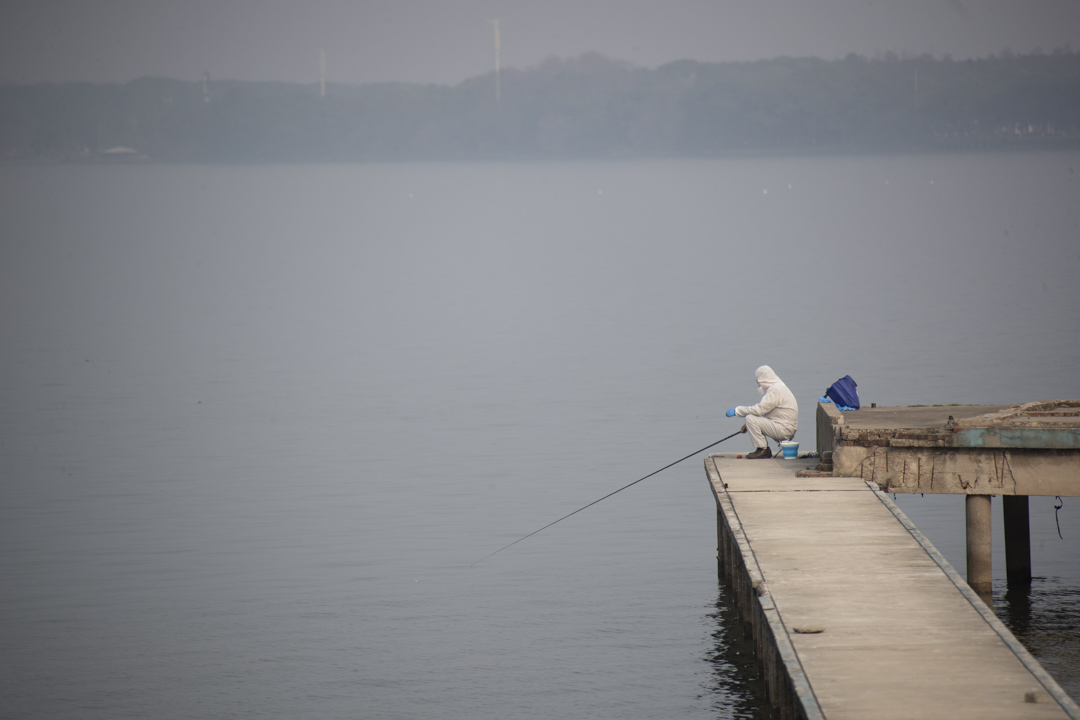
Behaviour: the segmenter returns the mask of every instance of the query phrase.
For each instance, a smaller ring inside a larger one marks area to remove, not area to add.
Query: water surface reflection
[[[1030,586],[1007,587],[1003,582],[996,583],[994,590],[994,608],[998,617],[1072,698],[1080,698],[1080,593],[1080,587],[1063,584],[1057,578],[1035,577]]]
[[[711,665],[709,688],[714,701],[712,705],[720,717],[748,720],[764,719],[769,717],[769,710],[764,679],[759,671],[754,652],[753,641],[734,604],[734,597],[725,583],[721,584],[714,611],[707,616],[715,625],[711,634],[712,640],[704,660]]]

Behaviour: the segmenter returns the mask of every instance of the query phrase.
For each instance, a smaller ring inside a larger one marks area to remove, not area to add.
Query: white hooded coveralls
[[[767,436],[778,442],[791,439],[797,430],[798,422],[798,406],[794,395],[769,366],[760,366],[755,373],[755,377],[764,397],[756,406],[739,406],[735,408],[735,416],[746,417],[747,430],[756,448],[768,447]]]

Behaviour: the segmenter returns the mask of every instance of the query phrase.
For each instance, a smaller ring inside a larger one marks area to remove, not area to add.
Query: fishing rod
[[[746,432],[745,425],[742,429],[711,444],[681,458],[598,499],[528,534],[472,563],[470,567],[474,566],[480,562],[558,523],[616,494],[673,466],[731,438]]]

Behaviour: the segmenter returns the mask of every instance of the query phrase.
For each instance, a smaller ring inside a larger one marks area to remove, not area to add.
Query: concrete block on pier
[[[859,477],[873,482],[886,492],[1072,496],[1080,495],[1080,400],[1059,400],[1011,406],[957,406],[868,408],[842,412],[828,403],[818,403],[818,452],[832,451],[834,475]]]

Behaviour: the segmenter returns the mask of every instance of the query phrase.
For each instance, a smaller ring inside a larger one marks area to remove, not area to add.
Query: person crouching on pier
[[[751,406],[740,406],[727,410],[726,417],[746,417],[746,422],[741,431],[748,432],[755,447],[754,451],[747,455],[747,459],[760,459],[771,458],[772,454],[767,438],[771,438],[778,443],[792,438],[797,430],[798,420],[798,408],[796,399],[789,389],[769,366],[763,365],[756,370],[755,375],[759,390],[763,397],[758,404]]]

